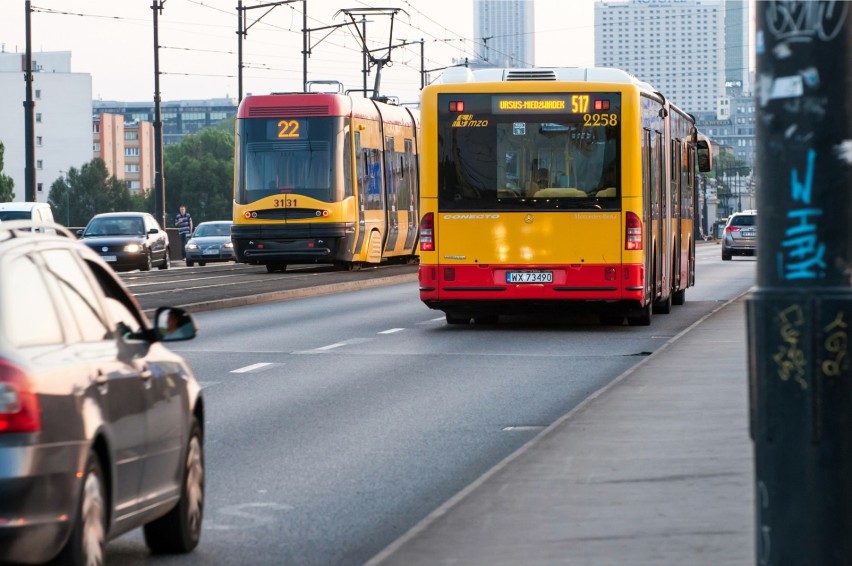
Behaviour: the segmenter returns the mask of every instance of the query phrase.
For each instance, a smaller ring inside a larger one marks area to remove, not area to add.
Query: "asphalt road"
[[[264,303],[344,291],[348,291],[417,280],[417,265],[401,264],[385,264],[375,267],[366,267],[356,271],[344,271],[332,266],[301,265],[288,267],[286,272],[268,273],[264,266],[229,263],[209,264],[203,267],[186,268],[182,261],[175,261],[169,270],[136,271],[121,273],[121,277],[149,317],[159,306],[180,306],[194,312]]]
[[[365,562],[429,513],[586,398],[721,302],[746,290],[754,283],[753,258],[722,263],[717,247],[700,250],[699,284],[687,293],[687,302],[668,315],[655,317],[651,327],[604,327],[588,319],[546,320],[515,318],[493,325],[447,326],[440,312],[429,310],[418,301],[413,265],[387,271],[411,281],[376,289],[197,313],[201,334],[193,341],[174,344],[174,349],[186,357],[203,384],[208,410],[206,437],[208,487],[202,544],[190,556],[154,557],[148,554],[138,530],[109,544],[109,564],[253,564],[357,565]],[[314,269],[271,275],[255,268],[236,275],[225,269],[177,269],[140,275],[139,282],[155,293],[155,279],[206,280],[192,285],[207,288],[228,277],[274,281],[291,276],[311,288],[327,288],[327,276],[357,279],[366,273],[319,273]],[[192,300],[194,291],[180,297]]]

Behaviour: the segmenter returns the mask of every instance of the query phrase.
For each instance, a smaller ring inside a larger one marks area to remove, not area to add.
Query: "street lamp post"
[[[70,227],[70,213],[69,184],[65,180],[65,170],[59,170],[59,172],[62,176],[64,188],[65,200],[66,223],[66,227]]]

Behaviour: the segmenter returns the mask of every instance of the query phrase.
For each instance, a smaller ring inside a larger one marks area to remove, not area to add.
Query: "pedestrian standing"
[[[179,212],[175,217],[175,226],[177,227],[181,242],[181,251],[182,259],[186,260],[185,251],[185,247],[192,232],[193,226],[191,215],[186,210],[185,205],[180,205]]]

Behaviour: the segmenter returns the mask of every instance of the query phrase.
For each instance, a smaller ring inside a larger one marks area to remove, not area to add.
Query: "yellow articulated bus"
[[[235,173],[232,237],[237,262],[265,265],[269,272],[286,270],[288,264],[315,263],[335,264],[350,270],[388,260],[415,261],[417,253],[419,190],[419,117],[410,109],[375,100],[338,93],[290,93],[249,96],[240,103],[236,128]]]
[[[537,69],[455,69],[445,74],[444,83],[426,87],[421,96],[422,143],[419,296],[428,307],[444,311],[449,324],[495,323],[502,314],[535,312],[597,312],[603,324],[650,325],[653,313],[668,313],[673,304],[682,304],[695,276],[696,170],[710,170],[710,143],[697,133],[692,116],[675,106],[654,88],[623,71],[609,68],[541,68]]]

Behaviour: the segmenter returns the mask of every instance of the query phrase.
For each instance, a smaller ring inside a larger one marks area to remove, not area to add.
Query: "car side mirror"
[[[157,339],[164,342],[168,342],[188,340],[194,338],[197,334],[197,325],[192,314],[182,308],[172,307],[162,307],[157,310],[155,317],[155,330]]]

